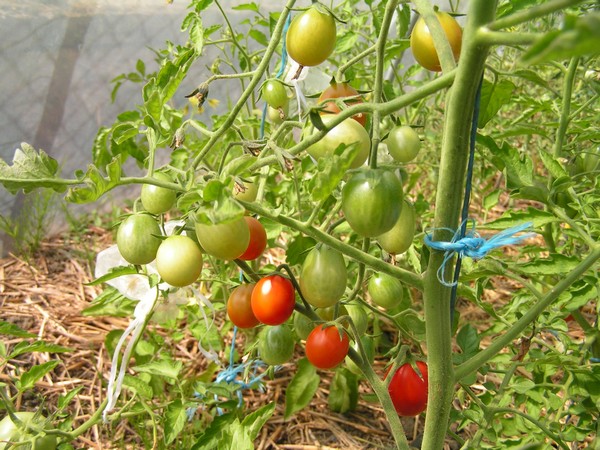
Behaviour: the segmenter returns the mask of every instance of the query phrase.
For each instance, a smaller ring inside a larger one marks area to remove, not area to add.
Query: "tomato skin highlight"
[[[354,232],[364,237],[376,237],[390,230],[399,218],[401,211],[403,195],[402,184],[393,172],[382,169],[375,169],[367,168],[353,174],[342,189],[342,204],[341,208],[348,223]]]
[[[291,359],[293,355],[295,346],[295,339],[292,331],[286,324],[274,326],[268,326],[259,334],[258,349],[259,357],[266,363],[270,365],[280,365],[285,363]]]
[[[201,250],[193,239],[189,237],[181,235],[168,236],[161,244],[156,255],[156,264],[157,270],[162,279],[169,284],[176,287],[182,287],[187,286],[195,282],[198,278],[202,270],[203,259]]]
[[[141,191],[141,201],[145,210],[153,214],[161,214],[170,210],[176,202],[176,192],[170,189],[150,184],[143,184]],[[172,182],[173,181],[171,177],[165,173],[161,172],[156,172],[153,176],[156,180]]]
[[[306,358],[316,367],[322,369],[331,369],[343,362],[349,351],[349,337],[345,331],[340,332],[337,327],[321,324],[314,328],[306,340]]]
[[[406,363],[399,367],[396,372],[392,377],[388,386],[388,391],[392,400],[397,413],[401,416],[414,416],[418,415],[426,409],[428,394],[428,371],[427,364],[422,361],[417,361],[416,364],[423,377],[419,376],[410,363]]]
[[[346,82],[338,83],[334,81],[321,94],[318,99],[318,103],[322,103],[326,100],[347,97],[352,97],[356,96],[358,97],[345,100],[344,103],[350,107],[363,102],[358,91],[347,83]],[[319,114],[324,115],[328,113],[333,114],[337,114],[341,111],[334,101],[325,102],[323,109]],[[366,124],[367,117],[365,113],[358,113],[351,117],[364,127]]]
[[[345,291],[347,279],[347,272],[343,256],[340,252],[326,245],[317,245],[308,254],[303,264],[299,282],[301,292],[306,301],[313,306],[320,308],[324,308],[335,305],[341,298]]]
[[[227,314],[232,323],[239,328],[247,329],[248,328],[252,328],[259,324],[260,322],[253,313],[251,305],[251,298],[252,292],[255,286],[255,283],[250,283],[248,284],[243,284],[238,286],[231,292],[227,302]]]
[[[258,281],[252,292],[251,299],[251,304],[252,310],[256,318],[262,323],[268,325],[279,325],[287,321],[294,311],[295,301],[295,290],[291,281],[287,278],[280,275],[274,274],[265,277]]]
[[[117,246],[122,257],[131,264],[139,265],[151,263],[155,258],[158,249],[161,244],[161,240],[157,237],[162,234],[159,226],[155,218],[148,214],[142,213],[131,214],[120,225],[116,235]]]
[[[207,224],[196,222],[195,227],[197,237],[200,244],[207,253],[217,258],[228,260],[232,260],[240,257],[248,247],[250,240],[250,231],[247,223],[242,216],[240,218],[233,221],[216,224]]]
[[[416,61],[423,67],[429,70],[438,72],[441,71],[441,66],[437,52],[429,29],[421,16],[417,21],[410,36],[410,46]],[[460,26],[452,16],[447,13],[438,10],[436,14],[450,44],[455,60],[457,60],[460,54],[462,42],[462,30]]]
[[[336,26],[334,17],[321,6],[313,5],[305,11],[295,16],[291,23],[286,36],[286,45],[287,51],[290,57],[301,66],[315,66],[320,64],[326,60],[334,50],[336,41]]]
[[[250,238],[248,246],[243,254],[238,258],[244,260],[254,260],[262,255],[267,245],[267,236],[266,231],[262,224],[256,218],[249,216],[245,216],[244,219],[248,226],[250,234]]]

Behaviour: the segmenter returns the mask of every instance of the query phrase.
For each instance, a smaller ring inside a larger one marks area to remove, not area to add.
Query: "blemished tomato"
[[[347,83],[346,82],[338,83],[333,81],[328,88],[325,89],[318,98],[318,103],[324,102],[325,100],[349,97],[355,97],[343,101],[347,106],[352,106],[363,102],[358,91]],[[336,114],[341,111],[338,105],[332,101],[324,103],[324,107],[320,114]],[[367,117],[365,113],[359,113],[351,117],[363,126],[365,126]]]
[[[367,289],[372,302],[379,306],[388,309],[401,305],[404,293],[402,283],[397,279],[385,273],[375,273],[370,278]]]
[[[335,305],[341,298],[345,291],[347,279],[347,272],[345,262],[342,254],[338,251],[324,244],[321,244],[314,247],[307,256],[302,266],[299,283],[303,296],[308,303],[319,308],[323,308]]]
[[[286,324],[275,326],[268,326],[259,334],[258,347],[258,353],[260,358],[266,363],[270,365],[278,365],[283,364],[291,359],[294,353],[295,339],[292,331]]]
[[[413,160],[417,155],[421,146],[421,142],[418,134],[412,127],[404,125],[402,126],[396,126],[390,131],[386,140],[387,147],[390,154],[395,161],[403,163],[407,163]]]
[[[260,323],[252,311],[251,302],[251,297],[255,284],[253,283],[239,285],[234,289],[233,289],[227,301],[227,314],[232,323],[239,328],[252,328]]]
[[[306,340],[306,358],[316,367],[322,369],[330,369],[335,367],[341,363],[348,353],[349,347],[349,338],[346,332],[337,328],[336,326],[328,326],[321,324],[314,328]]]
[[[353,174],[344,186],[342,192],[342,210],[348,223],[354,232],[364,237],[376,237],[390,230],[399,218],[402,206],[403,192],[402,184],[396,175],[388,170],[366,168]]]
[[[285,86],[282,82],[276,79],[270,79],[264,83],[261,90],[262,96],[266,102],[269,106],[275,109],[283,108],[288,102],[288,98]]]
[[[331,13],[320,5],[316,4],[296,16],[292,21],[287,32],[286,39],[286,46],[289,56],[301,66],[315,66],[320,64],[326,60],[334,50],[336,41],[336,27],[335,20]]]
[[[251,299],[251,304],[252,310],[256,318],[262,323],[269,325],[279,325],[287,321],[294,311],[295,301],[295,291],[292,282],[287,278],[276,274],[264,277],[258,281],[252,292]]]
[[[232,260],[240,257],[248,247],[250,240],[250,231],[247,223],[243,217],[232,221],[215,224],[207,224],[199,222],[195,223],[196,234],[199,242],[205,252],[215,257],[226,260]]]
[[[234,188],[233,194],[234,198],[240,200],[248,202],[253,202],[256,200],[258,192],[258,185],[256,180],[246,180],[239,183],[235,183]]]
[[[363,165],[368,158],[371,145],[371,141],[369,135],[363,126],[351,118],[347,118],[328,132],[323,138],[306,149],[307,153],[317,160],[323,157],[329,157],[334,154],[335,149],[341,144],[349,146],[354,144],[358,146],[358,152],[355,156],[350,167],[357,168]],[[322,116],[323,123],[327,126],[334,120],[334,116]],[[308,126],[306,131],[307,135],[312,135],[319,131],[311,125]]]
[[[381,247],[389,254],[401,254],[407,251],[412,244],[415,235],[416,225],[416,213],[413,204],[404,199],[399,218],[390,230],[376,238]]]
[[[267,244],[267,235],[264,227],[256,218],[249,216],[245,216],[244,219],[248,225],[250,234],[250,238],[248,246],[243,254],[238,258],[244,260],[254,260],[263,254]]]
[[[432,71],[441,71],[441,67],[437,51],[435,47],[433,39],[423,17],[419,17],[412,31],[410,38],[410,46],[416,61],[425,68]],[[462,41],[462,29],[454,18],[446,12],[439,11],[435,12],[445,33],[453,53],[455,60],[457,60],[460,54]]]
[[[422,377],[415,371],[411,363],[406,363],[399,367],[396,372],[392,377],[388,386],[388,391],[398,414],[401,416],[415,416],[423,412],[426,408],[428,396],[428,373],[427,364],[422,361],[417,361],[416,365],[421,373]]]
[[[156,264],[157,270],[162,279],[169,284],[176,287],[181,287],[189,285],[195,282],[198,278],[202,270],[203,259],[201,250],[193,239],[189,237],[181,235],[173,235],[165,239],[159,247],[156,257]]]
[[[23,444],[36,436],[35,431],[26,429],[28,424],[32,425],[43,426],[46,420],[43,416],[32,412],[21,411],[14,414],[23,422],[23,426],[14,423],[8,413],[0,422],[0,449],[8,448],[8,444],[3,443],[9,441],[15,444],[10,447],[16,449],[31,450],[33,446],[36,450],[55,450],[57,446],[56,437],[53,435],[46,435],[35,438],[30,444]],[[24,443],[18,446],[17,443]]]
[[[150,184],[144,184],[141,189],[141,201],[145,210],[153,214],[161,214],[170,210],[176,202],[176,191]],[[172,178],[164,172],[156,172],[153,176],[156,180],[172,182]]]
[[[122,257],[131,264],[141,265],[151,263],[155,258],[162,239],[158,237],[162,234],[157,221],[151,215],[144,213],[137,213],[129,216],[121,223],[117,232],[116,240],[119,251]]]

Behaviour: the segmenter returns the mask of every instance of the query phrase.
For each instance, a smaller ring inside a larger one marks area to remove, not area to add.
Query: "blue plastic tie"
[[[475,220],[469,220],[473,224],[472,229],[461,238],[463,227],[462,225],[454,234],[451,242],[439,241],[434,241],[431,233],[427,232],[424,239],[424,244],[433,249],[446,252],[444,258],[437,272],[438,280],[444,285],[448,287],[452,287],[457,285],[457,278],[450,282],[444,280],[444,274],[446,269],[446,265],[453,257],[456,254],[461,258],[465,256],[478,260],[483,258],[491,251],[497,248],[509,245],[514,245],[518,244],[525,239],[536,235],[533,233],[529,233],[515,237],[515,234],[531,228],[533,224],[529,222],[509,228],[500,232],[488,239],[481,237],[475,230]],[[442,230],[453,232],[453,230],[446,228],[431,230],[434,231]]]

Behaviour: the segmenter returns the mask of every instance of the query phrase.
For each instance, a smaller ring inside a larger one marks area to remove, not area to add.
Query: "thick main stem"
[[[454,84],[448,96],[449,101],[446,109],[440,166],[440,173],[435,204],[434,229],[457,229],[461,207],[462,197],[459,193],[464,191],[466,167],[468,158],[471,118],[474,107],[477,88],[482,75],[487,54],[488,47],[479,43],[476,38],[478,29],[493,20],[496,8],[496,1],[476,0],[471,3],[464,35],[463,47]],[[424,281],[424,304],[426,323],[426,337],[428,352],[429,382],[429,393],[423,445],[422,450],[439,450],[443,447],[449,420],[451,406],[454,390],[454,380],[451,345],[452,339],[450,317],[450,288],[441,284],[436,276],[445,256],[442,252],[433,251],[430,258]],[[448,232],[436,231],[433,237],[436,241],[449,240]]]

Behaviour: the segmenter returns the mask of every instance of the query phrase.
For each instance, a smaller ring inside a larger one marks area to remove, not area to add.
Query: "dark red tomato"
[[[349,350],[349,338],[346,332],[337,328],[336,326],[328,326],[321,324],[314,328],[306,340],[306,355],[309,361],[316,367],[322,369],[331,369],[343,362]]]
[[[423,18],[421,17],[417,20],[410,37],[410,46],[416,61],[425,68],[432,71],[441,71],[441,67],[437,51],[430,31]],[[437,17],[447,38],[453,53],[456,61],[460,55],[462,39],[462,30],[454,18],[447,13],[441,11],[437,11]]]
[[[243,284],[236,287],[231,293],[227,302],[227,313],[232,323],[240,328],[252,328],[260,323],[253,313],[251,305],[251,297],[255,284]]]
[[[333,99],[351,97],[343,102],[350,107],[363,102],[358,91],[347,83],[336,83],[334,80],[321,94],[317,103],[321,103],[329,99]],[[325,103],[321,114],[328,114],[326,113],[336,114],[341,111],[334,101],[330,101]],[[365,127],[367,117],[365,113],[359,113],[351,117]]]
[[[252,292],[251,299],[251,304],[252,310],[256,318],[262,323],[269,325],[279,325],[285,322],[293,314],[295,303],[295,292],[294,287],[289,279],[280,275],[275,274],[264,277],[257,283]]]
[[[417,361],[416,365],[421,373],[422,377],[415,371],[411,363],[406,363],[398,368],[396,372],[393,376],[388,386],[388,391],[398,414],[401,416],[416,416],[426,409],[428,394],[428,371],[427,364],[422,361]]]
[[[248,226],[250,233],[250,238],[248,246],[244,253],[238,258],[244,260],[253,260],[261,256],[265,249],[267,244],[267,235],[264,227],[256,218],[249,216],[245,216],[244,218]]]

